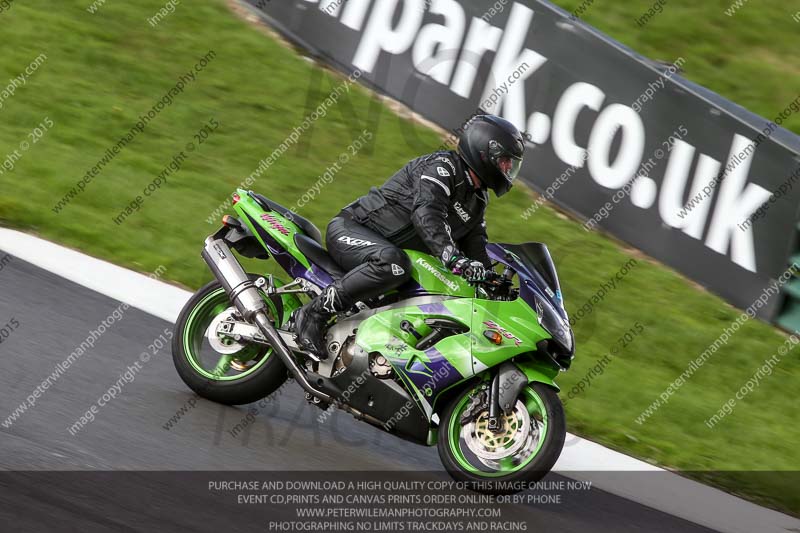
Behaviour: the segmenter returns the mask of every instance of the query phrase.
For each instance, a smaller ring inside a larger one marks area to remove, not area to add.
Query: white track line
[[[680,476],[569,433],[566,444],[554,470],[570,478],[592,482],[592,486],[706,527],[728,533],[785,533],[789,531],[800,531],[800,520],[756,505],[721,491]],[[191,296],[189,292],[168,284],[39,238],[16,231],[0,228],[0,249],[14,256],[83,286],[168,321],[175,322],[182,307]],[[636,475],[629,472],[649,472]]]
[[[181,309],[191,296],[190,292],[99,259],[91,257],[71,249],[21,232],[0,228],[0,249],[37,266],[71,281],[173,323],[177,320]]]

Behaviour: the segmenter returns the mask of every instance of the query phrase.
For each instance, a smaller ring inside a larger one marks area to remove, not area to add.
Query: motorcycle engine
[[[355,337],[351,336],[346,340],[337,357],[333,365],[334,375],[341,373],[345,369],[353,362],[357,350],[361,350],[355,345]],[[381,353],[373,353],[369,355],[369,371],[376,377],[382,379],[391,378],[393,370],[391,365],[387,359]]]
[[[340,350],[335,360],[333,367],[333,374],[337,375],[343,371],[352,363],[355,353],[356,346],[355,343],[355,337],[351,336],[346,339],[343,346]]]
[[[373,375],[381,379],[386,379],[392,376],[392,367],[388,360],[382,355],[378,353],[370,354],[369,365],[370,370]]]

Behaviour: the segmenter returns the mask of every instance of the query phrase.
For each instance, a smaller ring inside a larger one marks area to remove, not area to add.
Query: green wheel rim
[[[232,305],[222,287],[209,293],[195,306],[187,320],[182,338],[185,357],[190,364],[197,373],[208,379],[219,381],[231,381],[241,379],[258,371],[266,362],[273,352],[272,348],[253,344],[246,346],[238,352],[231,354],[221,354],[218,360],[212,369],[208,369],[201,361],[200,352],[204,342],[208,342],[205,335],[206,330],[214,318]],[[237,360],[243,363],[251,360],[257,357],[261,357],[255,364],[246,370],[239,372],[232,369],[231,362]],[[274,303],[265,297],[270,318],[275,319],[277,312]],[[231,375],[226,375],[232,370],[237,373]]]
[[[518,464],[513,464],[513,457],[499,460],[499,470],[489,471],[479,468],[469,460],[465,453],[468,449],[465,442],[462,438],[463,427],[460,421],[462,415],[469,405],[472,396],[480,387],[480,385],[460,399],[454,410],[447,428],[448,434],[448,444],[452,453],[461,467],[466,471],[477,476],[492,478],[500,477],[515,473],[530,464],[539,454],[547,436],[549,427],[547,414],[544,402],[537,392],[529,386],[524,387],[518,400],[522,401],[531,419],[536,421],[538,428],[538,437],[535,445],[529,456]],[[489,467],[482,465],[484,469]]]

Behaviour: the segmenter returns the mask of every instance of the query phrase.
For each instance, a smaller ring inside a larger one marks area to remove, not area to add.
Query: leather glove
[[[469,282],[476,282],[485,281],[487,278],[487,269],[482,262],[475,260],[471,260],[464,257],[454,259],[451,265],[451,271],[455,274],[460,275]]]

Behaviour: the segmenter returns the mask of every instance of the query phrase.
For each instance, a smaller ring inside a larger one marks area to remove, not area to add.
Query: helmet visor
[[[517,158],[506,155],[502,155],[496,159],[496,166],[511,184],[516,178],[520,170],[522,163],[522,158]]]
[[[490,186],[495,192],[498,197],[506,193],[512,186],[520,170],[522,163],[522,156],[524,148],[521,141],[516,141],[518,144],[509,148],[503,146],[496,140],[493,139],[489,141],[489,160],[498,173],[494,172],[490,180]]]

